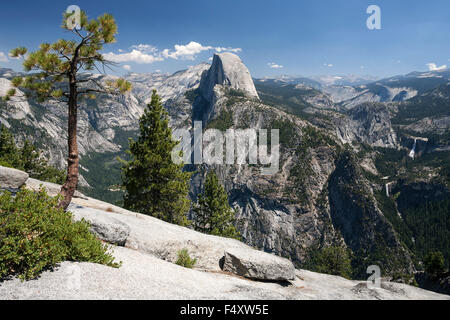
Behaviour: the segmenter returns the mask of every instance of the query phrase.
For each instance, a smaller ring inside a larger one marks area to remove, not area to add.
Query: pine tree
[[[40,153],[34,145],[29,140],[25,140],[23,147],[18,147],[11,132],[4,126],[2,126],[0,132],[0,165],[15,168],[27,172],[31,177],[39,180],[61,184],[64,183],[64,171],[49,165],[47,161],[41,157]]]
[[[427,273],[433,277],[438,277],[445,272],[445,267],[444,258],[442,252],[438,251],[436,252],[431,252],[425,257],[424,261],[425,269],[426,273]]]
[[[36,98],[39,103],[48,100],[53,100],[67,104],[68,118],[68,161],[66,181],[61,189],[62,200],[58,205],[66,210],[78,185],[79,156],[77,140],[77,121],[78,103],[83,98],[93,98],[95,93],[120,94],[131,90],[131,84],[123,79],[101,83],[92,77],[81,76],[80,73],[96,69],[109,64],[100,53],[104,45],[115,42],[115,36],[117,32],[117,26],[113,17],[109,14],[104,14],[96,19],[88,20],[86,13],[82,11],[80,15],[80,24],[75,26],[73,13],[64,13],[62,27],[71,32],[73,39],[67,40],[61,39],[53,43],[42,43],[37,51],[27,54],[28,50],[22,46],[10,51],[11,57],[24,59],[23,65],[26,72],[32,72],[25,76],[12,79],[12,88],[8,90],[4,100],[8,101],[14,96],[18,96],[21,91],[25,94],[20,98],[26,99],[32,97]]]
[[[231,238],[240,239],[240,236],[234,225],[235,219],[235,211],[229,206],[227,194],[223,186],[219,182],[217,175],[212,170],[208,172],[205,183],[203,193],[198,195],[198,202],[194,210],[196,215],[195,219],[194,228],[198,231],[205,233]]]
[[[16,145],[13,137],[9,130],[2,124],[0,132],[0,165],[18,168],[20,161],[20,155],[19,150]]]
[[[122,173],[123,186],[125,190],[124,201],[124,206],[128,209],[159,218],[168,222],[184,226],[189,224],[186,214],[191,206],[188,197],[190,173],[182,171],[184,164],[177,164],[172,161],[172,151],[180,142],[173,140],[172,131],[170,127],[168,114],[162,105],[160,98],[154,89],[151,102],[144,111],[139,123],[140,133],[136,141],[130,139],[130,149],[128,153],[131,157],[130,161],[119,160],[123,163]]]
[[[347,249],[340,246],[333,246],[327,247],[320,249],[316,246],[312,246],[309,251],[309,255],[308,260],[305,265],[305,268],[312,271],[334,275],[340,276],[345,278],[350,279],[352,272],[351,262],[351,258],[349,253]]]

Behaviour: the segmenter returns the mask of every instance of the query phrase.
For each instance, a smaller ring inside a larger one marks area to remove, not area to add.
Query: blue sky
[[[60,26],[62,13],[70,4],[76,4],[93,18],[107,11],[115,16],[119,29],[116,43],[105,48],[106,56],[120,63],[115,73],[126,73],[128,69],[134,72],[173,72],[207,60],[216,52],[226,49],[236,52],[248,67],[254,77],[272,76],[282,74],[306,76],[328,74],[367,74],[381,77],[450,66],[450,0],[413,1],[401,0],[318,0],[314,1],[292,0],[221,0],[173,1],[169,0],[123,1],[104,0],[36,1],[3,1],[0,5],[0,66],[21,70],[20,63],[7,57],[8,50],[22,45],[35,50],[41,41],[51,42],[68,35]],[[366,10],[369,5],[378,5],[381,10],[381,30],[369,30],[366,26],[367,15]]]

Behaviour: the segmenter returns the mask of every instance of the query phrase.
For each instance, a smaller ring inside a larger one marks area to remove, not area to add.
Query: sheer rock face
[[[364,103],[348,111],[347,117],[341,118],[336,117],[334,120],[336,134],[343,143],[351,143],[353,140],[361,143],[366,143],[370,145],[380,147],[395,148],[398,144],[396,134],[392,127],[388,108],[384,104],[374,103]]]
[[[202,95],[209,103],[213,102],[214,88],[217,85],[223,85],[238,90],[243,91],[250,97],[259,98],[251,76],[250,72],[237,55],[230,53],[222,53],[220,54],[214,54],[213,61],[211,67],[203,79],[200,85],[200,91]]]

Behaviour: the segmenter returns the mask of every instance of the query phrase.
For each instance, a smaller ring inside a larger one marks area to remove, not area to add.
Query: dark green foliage
[[[188,196],[190,173],[182,171],[184,164],[177,164],[172,161],[172,150],[180,143],[173,140],[172,131],[168,123],[169,119],[167,111],[163,107],[159,96],[153,91],[151,102],[144,111],[139,123],[140,132],[137,140],[130,139],[130,147],[129,154],[132,160],[128,161],[122,160],[122,184],[125,190],[124,201],[124,206],[128,209],[156,217],[169,222],[181,225],[189,225],[186,214],[191,206]]]
[[[16,167],[21,166],[20,152],[16,144],[12,135],[6,127],[6,126],[2,125],[0,135],[0,154],[1,160],[0,158],[1,165],[9,167]]]
[[[176,264],[186,268],[193,268],[196,263],[197,263],[197,259],[194,259],[190,257],[187,249],[181,249],[177,254],[177,259]]]
[[[392,280],[390,281],[404,283],[412,286],[419,287],[419,286],[414,276],[414,274],[396,273],[395,272],[392,276]]]
[[[322,146],[338,146],[329,135],[318,129],[312,126],[308,126],[302,129],[303,134],[301,143],[299,147],[302,151],[308,148],[314,148]]]
[[[398,107],[398,112],[392,120],[391,120],[393,124],[409,124],[420,119],[427,117],[449,116],[449,107],[450,85],[446,83],[431,91],[424,95],[419,95],[402,103]]]
[[[43,189],[37,193],[23,189],[14,198],[8,191],[0,195],[0,278],[12,275],[17,275],[23,279],[31,279],[36,277],[45,269],[53,267],[58,263],[64,261],[75,261],[99,263],[115,267],[119,266],[108,252],[108,247],[100,242],[89,230],[89,224],[83,220],[78,222],[72,222],[72,214],[57,208],[58,198],[50,198]]]
[[[317,272],[340,276],[349,279],[352,273],[351,261],[349,251],[345,248],[338,246],[331,246],[320,249],[314,247],[310,249],[309,254],[308,261],[305,266],[306,269]]]
[[[225,105],[229,107],[234,105],[237,103],[244,101],[246,96],[245,92],[241,90],[237,90],[232,88],[226,88],[226,94],[228,99]]]
[[[396,203],[394,197],[387,197],[384,191],[378,191],[374,194],[378,203],[379,207],[383,214],[389,221],[392,225],[398,234],[402,242],[410,249],[414,249],[413,234],[411,231],[398,214],[397,209]]]
[[[311,162],[309,148],[328,147],[332,147],[338,151],[333,151],[336,155],[339,150],[335,142],[328,136],[320,130],[312,126],[308,126],[302,129],[302,135],[299,143],[295,143],[296,139],[294,139],[296,133],[287,131],[286,133],[286,137],[291,137],[291,142],[295,147],[296,145],[295,154],[297,158],[288,178],[290,183],[284,188],[284,193],[291,202],[298,201],[306,205],[310,200],[310,194],[307,189],[305,182],[315,175],[315,173],[311,166]]]
[[[49,165],[46,160],[42,158],[39,152],[34,145],[32,145],[30,141],[26,140],[23,147],[18,147],[15,142],[13,136],[5,126],[2,125],[0,135],[0,165],[15,168],[27,172],[30,176],[30,177],[44,181],[62,184],[65,178],[65,174],[64,170],[60,170]]]
[[[198,95],[198,90],[196,89],[190,89],[192,90],[187,90],[185,93],[185,97],[190,103],[194,103],[194,102]]]
[[[118,152],[97,153],[91,152],[81,158],[80,163],[82,167],[81,169],[81,173],[92,188],[84,188],[78,187],[84,194],[97,199],[121,206],[123,206],[123,199],[124,191],[120,188],[121,180],[121,164],[117,159],[117,157],[122,157],[129,161],[126,151],[128,147],[128,139],[131,137],[136,139],[138,132],[136,131],[126,131],[116,126],[113,142],[118,145],[122,146],[122,150]],[[89,168],[89,172],[84,172],[83,168]],[[108,171],[108,175],[104,173]]]
[[[279,119],[275,119],[270,122],[271,123],[267,126],[268,134],[267,144],[271,144],[271,133],[270,135],[271,130],[278,129],[279,131],[279,137],[280,149],[284,150],[295,147],[298,142],[298,138],[297,129],[292,122],[288,120]]]
[[[288,85],[283,85],[268,83],[268,84],[257,82],[255,86],[258,92],[259,97],[263,103],[304,118],[308,118],[312,116],[303,110],[313,106],[305,100],[308,97],[320,93],[316,90],[308,87],[300,88],[295,85],[290,84]]]
[[[235,219],[235,211],[229,206],[227,194],[224,188],[220,183],[215,173],[211,170],[207,175],[204,188],[203,193],[198,195],[198,203],[194,209],[196,216],[194,224],[194,228],[198,231],[205,233],[231,238],[240,239],[240,236],[234,225]]]
[[[119,161],[117,161],[117,156],[123,155],[120,153],[97,153],[91,152],[82,158],[80,162],[82,166],[80,172],[86,179],[88,183],[92,188],[87,187],[87,188],[78,187],[83,193],[91,197],[114,204],[121,204],[123,197],[123,192],[120,187],[121,181],[120,174],[121,176],[121,166]],[[82,167],[89,168],[89,172],[84,171]],[[109,174],[105,174],[106,171]]]
[[[375,160],[375,165],[378,171],[382,176],[386,176],[393,177],[397,175],[399,171],[399,166],[404,165],[406,168],[411,160],[407,156],[406,152],[394,149],[386,148],[377,148],[378,154]]]
[[[445,272],[444,259],[442,252],[430,252],[425,258],[424,262],[425,268],[426,273],[434,277],[437,277]]]
[[[430,251],[440,250],[447,261],[447,265],[448,267],[450,256],[450,221],[449,217],[450,207],[450,199],[447,198],[443,200],[426,202],[417,206],[412,206],[402,211],[405,223],[414,235],[414,250],[419,259],[423,259]]]
[[[233,121],[233,114],[231,110],[222,110],[219,115],[208,123],[207,128],[208,129],[212,128],[213,129],[217,129],[223,132],[224,132],[228,129],[232,128],[234,124]]]

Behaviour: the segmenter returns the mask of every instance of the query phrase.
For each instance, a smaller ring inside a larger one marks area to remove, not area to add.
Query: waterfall
[[[415,152],[417,139],[416,137],[414,140],[414,143],[412,148],[408,156],[413,159],[414,159],[415,155]]]
[[[385,189],[387,198],[388,197],[390,197],[390,192],[391,190],[390,185],[394,182],[389,182],[385,184]]]

